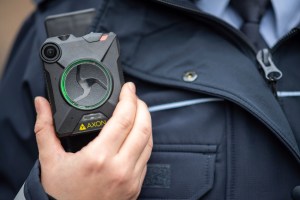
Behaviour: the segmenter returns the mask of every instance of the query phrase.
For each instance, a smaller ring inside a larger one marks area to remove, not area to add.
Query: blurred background
[[[21,26],[23,21],[27,18],[34,9],[34,5],[31,0],[0,0],[0,80],[1,78],[4,66],[6,62],[7,56],[8,56],[14,40]]]

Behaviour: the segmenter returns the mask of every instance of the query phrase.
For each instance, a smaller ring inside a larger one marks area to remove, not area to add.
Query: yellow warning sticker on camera
[[[81,124],[79,128],[80,131],[83,131],[87,129],[84,124]]]
[[[81,123],[78,129],[80,131],[85,131],[91,129],[91,130],[93,129],[97,129],[101,128],[106,124],[107,120],[97,120],[99,121],[89,122]]]

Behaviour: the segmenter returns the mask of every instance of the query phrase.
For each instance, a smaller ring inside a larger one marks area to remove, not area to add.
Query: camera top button
[[[86,34],[88,35],[83,36],[83,39],[90,43],[94,42],[98,42],[99,41],[101,36],[102,36],[102,33],[89,33],[91,34]]]
[[[70,34],[66,34],[68,35],[62,35],[57,37],[62,41],[64,41],[68,40],[69,36],[70,38]]]

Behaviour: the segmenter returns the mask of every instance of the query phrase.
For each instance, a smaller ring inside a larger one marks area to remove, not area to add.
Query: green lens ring
[[[83,110],[92,110],[97,108],[104,104],[108,99],[111,96],[113,83],[112,77],[108,69],[103,64],[98,61],[91,59],[81,59],[73,62],[66,67],[61,77],[60,86],[61,91],[64,98],[70,105],[78,109]],[[100,98],[99,102],[93,105],[87,106],[80,105],[72,100],[68,94],[66,87],[66,79],[71,70],[75,67],[76,67],[83,64],[90,64],[98,67],[104,74],[107,80],[107,89],[105,93],[101,99]]]

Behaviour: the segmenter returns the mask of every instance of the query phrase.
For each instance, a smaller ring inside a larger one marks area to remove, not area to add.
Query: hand
[[[37,119],[35,127],[36,138],[39,152],[39,158],[41,166],[41,181],[44,188],[47,193],[55,198],[60,200],[93,199],[107,199],[111,200],[134,199],[138,197],[146,172],[146,166],[152,150],[153,143],[152,139],[151,118],[145,103],[138,99],[135,93],[135,87],[133,83],[126,83],[123,87],[120,96],[120,100],[112,116],[97,137],[81,150],[75,153],[69,153],[65,152],[59,140],[55,134],[50,106],[47,100],[41,97],[35,98],[35,103],[37,114]]]

